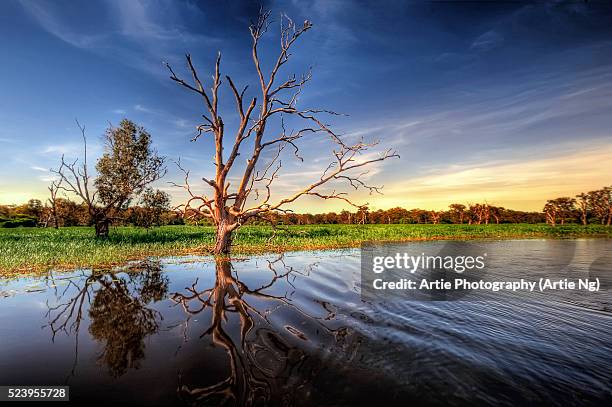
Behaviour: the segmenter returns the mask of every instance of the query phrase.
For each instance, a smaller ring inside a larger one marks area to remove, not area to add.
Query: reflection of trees
[[[111,375],[120,376],[130,368],[138,368],[145,355],[145,337],[156,332],[161,314],[157,311],[148,307],[149,303],[159,301],[165,297],[168,287],[167,277],[162,274],[159,262],[145,262],[131,269],[124,275],[114,273],[92,274],[79,281],[82,285],[70,280],[60,299],[70,294],[67,301],[49,309],[48,314],[50,327],[54,338],[58,332],[63,331],[68,334],[75,333],[75,366],[78,353],[78,334],[83,315],[85,304],[89,305],[89,314],[90,319],[89,332],[95,339],[104,344],[104,348],[98,360],[107,366]]]
[[[157,321],[162,315],[157,311],[146,307],[150,299],[159,298],[163,296],[167,290],[167,284],[160,284],[159,273],[152,278],[148,273],[141,276],[136,276],[136,280],[144,280],[134,296],[130,291],[128,285],[128,279],[122,278],[116,279],[111,275],[106,275],[97,281],[101,287],[96,294],[89,310],[89,315],[92,320],[88,330],[95,339],[105,344],[104,349],[99,358],[108,368],[113,376],[119,376],[125,373],[128,368],[138,368],[144,356],[144,339],[147,335],[155,333],[159,327]]]
[[[299,380],[307,381],[307,377],[301,378],[298,370],[304,369],[306,356],[303,351],[287,342],[273,327],[269,326],[269,319],[272,309],[262,310],[255,307],[248,302],[263,301],[273,304],[272,307],[286,306],[299,313],[305,318],[320,323],[319,319],[306,314],[291,303],[288,294],[282,296],[269,294],[264,292],[282,279],[293,289],[293,282],[298,271],[285,265],[281,257],[275,261],[268,263],[273,275],[268,283],[254,289],[250,288],[239,279],[237,272],[232,273],[232,266],[228,259],[216,258],[216,281],[214,287],[202,290],[197,290],[198,279],[183,293],[176,293],[171,297],[177,304],[181,304],[189,318],[206,310],[211,311],[211,324],[200,337],[211,336],[214,345],[224,348],[229,360],[230,373],[228,377],[214,384],[203,387],[196,387],[184,384],[179,387],[179,395],[189,403],[195,405],[251,405],[269,402],[273,388],[281,386],[299,386]],[[235,335],[239,338],[233,339],[228,323],[232,315],[237,316],[238,330]],[[291,327],[284,327],[291,333],[302,340],[306,339],[302,333]],[[329,333],[336,334],[321,323],[320,329]]]

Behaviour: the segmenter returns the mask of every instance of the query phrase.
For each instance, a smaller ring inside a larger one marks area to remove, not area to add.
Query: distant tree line
[[[0,227],[20,227],[18,226],[28,227],[37,226],[39,223],[39,216],[44,208],[40,200],[34,199],[30,199],[27,204],[19,205],[0,205]]]
[[[50,227],[89,226],[95,226],[88,207],[85,203],[77,203],[67,198],[57,198],[55,202],[55,217],[52,213],[53,209],[49,203],[43,205],[41,201],[36,199],[29,200],[27,204],[19,205],[0,205],[0,227]],[[108,213],[113,219],[113,225],[122,226],[134,226],[149,227],[184,223],[182,217],[170,208],[170,201],[167,193],[150,189],[143,194],[143,198],[135,205],[112,211]],[[148,200],[152,197],[153,201]]]
[[[435,211],[419,209],[406,209],[399,207],[384,210],[380,209],[371,211],[366,208],[353,212],[346,211],[315,214],[305,213],[271,213],[264,219],[250,222],[250,224],[274,224],[297,225],[324,224],[422,224],[451,223],[462,224],[515,223],[545,223],[544,213],[517,211],[485,204],[474,204],[470,205],[452,204],[448,211]],[[93,226],[93,221],[86,203],[80,204],[65,198],[56,198],[55,203],[55,211],[49,203],[43,205],[40,200],[33,199],[22,205],[0,205],[0,227],[34,226],[54,227],[57,219],[57,227],[78,226]],[[166,193],[149,189],[144,194],[138,204],[110,212],[114,225],[129,225],[147,227],[175,224],[212,225],[208,217],[188,216],[184,218],[181,214],[170,209],[169,197]]]
[[[408,209],[397,207],[384,210],[371,210],[363,208],[355,212],[351,212],[344,210],[340,212],[332,212],[320,214],[299,214],[295,213],[277,214],[271,214],[266,223],[286,224],[291,225],[324,224],[469,224],[510,223],[544,223],[544,214],[537,212],[526,212],[507,209],[486,204],[473,204],[465,205],[456,203],[449,206],[449,210],[441,211],[418,209]]]
[[[609,226],[612,224],[612,185],[601,189],[579,194],[574,198],[568,197],[561,197],[547,201],[543,209],[547,223],[553,226],[558,224],[573,223],[580,223],[584,225],[592,223],[596,223]]]
[[[330,212],[317,214],[303,213],[270,213],[263,219],[251,221],[250,224],[273,224],[296,225],[327,224],[470,224],[547,223],[553,226],[570,223],[583,225],[595,223],[609,226],[612,222],[612,187],[605,187],[599,190],[579,194],[574,198],[564,197],[548,200],[542,212],[518,211],[485,203],[451,204],[448,210],[407,209],[399,207],[387,209],[370,210],[366,207],[353,211]],[[33,199],[22,205],[0,205],[0,227],[35,226],[56,227],[77,226],[92,226],[94,221],[87,203],[77,203],[66,198],[55,198],[55,208],[51,199],[44,205],[40,200]],[[145,188],[137,204],[109,211],[108,216],[113,219],[113,224],[149,227],[174,224],[213,225],[209,218],[195,213],[181,213],[171,209],[169,196],[166,192]]]
[[[94,176],[89,171],[87,157],[87,141],[84,127],[77,122],[83,139],[83,157],[70,162],[62,156],[60,166],[52,172],[58,176],[48,188],[50,195],[45,203],[33,198],[23,205],[0,205],[0,227],[43,227],[94,226],[97,237],[107,237],[110,225],[131,225],[149,227],[171,224],[185,224],[214,225],[215,221],[206,205],[196,208],[184,205],[171,209],[169,196],[166,192],[152,189],[149,185],[166,175],[165,157],[159,156],[152,146],[151,136],[144,128],[124,118],[117,127],[109,127],[104,134],[105,148],[103,155],[96,162]],[[246,220],[246,224],[274,224],[297,225],[322,224],[460,224],[547,223],[553,226],[568,223],[612,225],[612,185],[601,189],[579,194],[575,198],[565,197],[547,200],[542,212],[528,212],[509,209],[485,203],[452,203],[447,210],[406,209],[399,207],[383,210],[371,210],[366,206],[357,206],[357,210],[352,212],[347,210],[319,214],[295,213],[287,210],[265,211]],[[70,200],[68,196],[75,197],[77,201]]]

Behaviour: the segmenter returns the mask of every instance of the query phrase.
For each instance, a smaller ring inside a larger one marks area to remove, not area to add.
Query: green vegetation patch
[[[214,229],[210,227],[177,225],[148,229],[133,227],[117,227],[112,229],[108,239],[95,239],[93,227],[72,227],[56,229],[30,228],[0,229],[0,272],[5,275],[22,273],[28,271],[43,271],[49,269],[63,269],[79,267],[100,267],[122,264],[130,260],[141,259],[148,256],[168,256],[194,254],[208,254],[214,242]],[[288,226],[276,230],[268,226],[244,226],[235,234],[233,254],[244,254],[351,247],[357,247],[364,241],[388,241],[466,239],[553,238],[591,237],[612,237],[612,228],[598,225],[562,225],[555,227],[537,224],[464,225],[446,224],[392,224],[388,225],[326,225]]]

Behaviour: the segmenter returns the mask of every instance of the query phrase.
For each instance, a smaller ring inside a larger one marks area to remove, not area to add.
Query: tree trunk
[[[96,220],[94,224],[95,229],[96,237],[103,238],[107,238],[109,234],[109,229],[110,223],[108,219],[99,219],[101,220]]]
[[[59,228],[57,210],[55,203],[52,207],[52,215],[54,223],[54,228],[57,229]]]
[[[232,234],[233,230],[228,227],[227,221],[223,220],[218,224],[217,228],[215,246],[213,251],[214,255],[228,255],[231,250],[232,238]]]

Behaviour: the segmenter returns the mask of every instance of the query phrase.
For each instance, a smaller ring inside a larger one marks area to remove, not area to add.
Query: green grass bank
[[[213,227],[181,226],[167,226],[148,230],[134,227],[118,227],[112,229],[110,238],[106,240],[95,239],[92,227],[72,227],[58,229],[26,228],[0,229],[0,274],[6,276],[31,271],[43,271],[49,269],[65,269],[79,267],[106,267],[149,256],[162,256],[196,254],[207,254],[213,242],[214,232]],[[244,226],[234,237],[234,254],[245,254],[352,247],[359,246],[362,241],[396,241],[458,239],[564,238],[585,237],[612,237],[612,228],[598,225],[567,225],[554,227],[530,224],[470,225],[393,224],[389,225],[326,225],[288,226],[276,231],[266,226]]]

